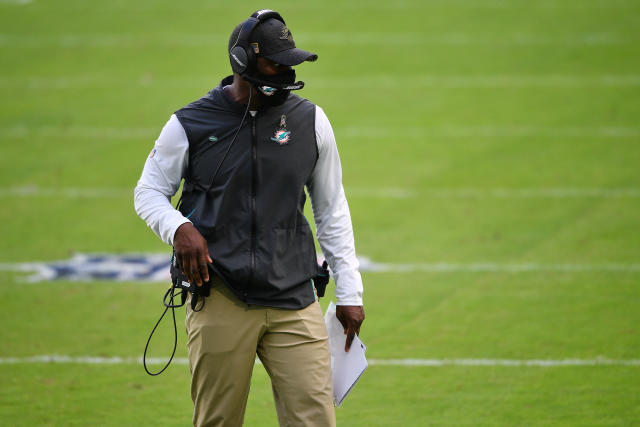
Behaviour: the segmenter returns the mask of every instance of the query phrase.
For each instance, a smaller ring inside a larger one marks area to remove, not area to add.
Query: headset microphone
[[[250,76],[243,73],[242,77],[246,80],[257,85],[261,86],[265,86],[272,87],[276,89],[285,90],[299,90],[303,88],[305,84],[302,80],[294,83],[281,83],[271,82],[264,80],[259,79],[253,76]]]

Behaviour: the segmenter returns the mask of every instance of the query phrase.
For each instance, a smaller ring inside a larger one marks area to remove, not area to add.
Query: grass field
[[[390,267],[388,271],[364,272],[366,320],[361,331],[370,358],[379,361],[417,359],[445,366],[372,365],[336,415],[342,426],[548,426],[640,426],[640,3],[632,0],[412,0],[392,2],[284,1],[235,3],[214,1],[79,1],[1,0],[0,5],[0,207],[3,308],[0,317],[0,425],[189,425],[191,418],[188,366],[175,364],[159,377],[150,378],[138,364],[27,363],[29,357],[47,355],[137,358],[162,307],[163,283],[63,282],[25,283],[8,264],[66,259],[75,253],[164,252],[168,250],[133,212],[132,191],[157,134],[173,111],[204,94],[227,74],[226,40],[233,27],[258,8],[269,7],[283,13],[299,46],[319,54],[319,62],[298,67],[298,76],[308,84],[301,94],[324,108],[337,135],[359,254]],[[269,382],[263,367],[257,365],[245,424],[251,426],[277,426]],[[168,356],[172,337],[168,321],[150,351],[155,358]],[[178,357],[186,357],[185,338],[180,310]],[[570,358],[583,364],[556,363]]]

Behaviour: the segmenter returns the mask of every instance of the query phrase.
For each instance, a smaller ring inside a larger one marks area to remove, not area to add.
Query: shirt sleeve
[[[314,170],[307,184],[311,201],[316,228],[317,238],[323,253],[333,273],[336,284],[336,289],[335,293],[338,305],[361,306],[363,289],[361,276],[358,269],[359,265],[356,255],[351,217],[342,182],[342,174],[341,165],[333,130],[327,117],[322,109],[316,105],[315,129],[318,152],[318,159]]]
[[[171,205],[170,199],[178,190],[188,162],[188,140],[184,129],[176,116],[172,115],[162,130],[152,150],[147,159],[140,178],[134,191],[134,204],[136,212],[163,242],[172,245],[175,233],[179,226],[190,221]]]

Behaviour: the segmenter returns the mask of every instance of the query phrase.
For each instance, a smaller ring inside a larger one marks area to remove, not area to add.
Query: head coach
[[[337,315],[347,334],[346,351],[364,319],[361,276],[358,270],[350,213],[342,184],[341,164],[332,128],[323,109],[291,92],[303,87],[292,67],[318,58],[315,54],[296,47],[291,32],[278,12],[261,9],[235,28],[229,40],[228,53],[233,73],[203,97],[176,111],[163,128],[145,164],[134,195],[136,212],[164,242],[174,247],[177,266],[190,283],[209,290],[200,305],[187,304],[186,322],[191,378],[191,394],[194,404],[193,423],[199,426],[240,426],[243,420],[256,354],[270,376],[280,425],[293,426],[335,426],[328,338],[313,282],[318,267],[312,231],[303,213],[306,188],[310,196],[319,244],[333,272],[336,284]],[[180,205],[175,210],[169,202],[185,179]]]

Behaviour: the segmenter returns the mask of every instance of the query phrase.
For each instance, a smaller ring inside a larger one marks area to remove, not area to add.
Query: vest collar
[[[246,108],[246,104],[241,104],[233,101],[226,93],[223,88],[228,85],[233,84],[233,74],[222,79],[219,85],[210,91],[209,95],[216,104],[224,106],[224,109],[235,112],[241,115],[243,114]]]

